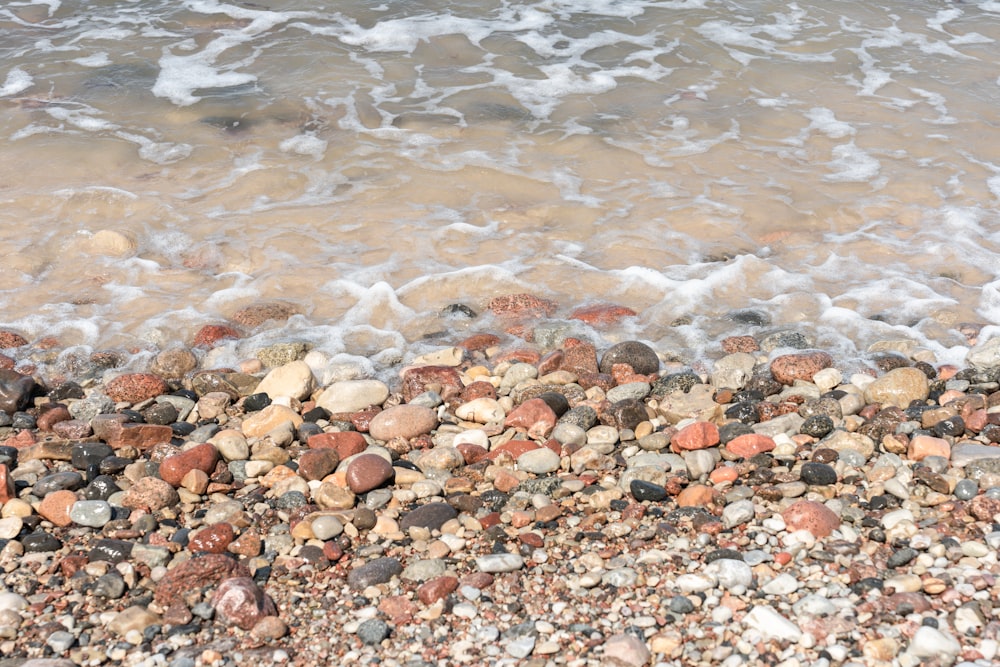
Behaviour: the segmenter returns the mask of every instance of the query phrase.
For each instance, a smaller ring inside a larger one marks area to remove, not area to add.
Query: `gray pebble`
[[[954,491],[956,498],[963,500],[969,500],[973,498],[977,495],[979,489],[978,484],[976,481],[968,479],[962,479],[957,482]]]
[[[124,594],[126,590],[126,584],[123,578],[118,572],[114,571],[103,575],[98,578],[94,585],[93,592],[95,596],[113,600],[120,599]]]
[[[489,554],[475,558],[479,570],[483,572],[494,573],[507,572],[519,570],[524,566],[524,561],[522,557],[516,554],[506,553],[501,554]]]
[[[364,645],[378,645],[390,635],[390,628],[385,622],[380,619],[368,619],[360,624],[357,630],[357,635]]]
[[[57,631],[50,634],[46,640],[46,644],[51,648],[56,655],[60,655],[71,648],[75,642],[75,638],[73,634],[67,631]]]
[[[79,525],[95,528],[101,528],[111,520],[113,516],[113,508],[107,501],[101,500],[78,500],[71,506],[69,514],[70,519],[75,523]]]

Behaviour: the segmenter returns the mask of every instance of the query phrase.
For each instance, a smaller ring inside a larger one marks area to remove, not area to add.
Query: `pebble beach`
[[[97,351],[68,373],[48,364],[60,342],[0,330],[0,568],[0,666],[50,667],[110,664],[183,667],[255,664],[616,666],[671,665],[891,665],[994,665],[1000,648],[997,612],[1000,526],[1000,337],[978,339],[979,325],[962,325],[969,349],[964,365],[938,363],[933,353],[902,339],[880,341],[861,359],[844,360],[816,348],[805,327],[764,326],[719,339],[712,359],[680,360],[640,340],[612,340],[635,311],[611,303],[566,309],[532,294],[507,294],[485,303],[496,332],[455,326],[454,339],[381,373],[337,362],[297,341],[270,344],[230,369],[206,366],[215,347],[275,325],[288,316],[277,303],[257,303],[158,352],[140,369],[124,354]],[[477,308],[451,303],[442,322],[477,321]],[[592,337],[559,336],[584,324]]]

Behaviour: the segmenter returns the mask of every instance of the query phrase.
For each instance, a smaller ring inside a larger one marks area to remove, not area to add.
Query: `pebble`
[[[802,630],[793,622],[768,605],[756,605],[744,616],[743,623],[747,627],[757,631],[766,639],[776,639],[784,641],[797,642],[802,636]]]
[[[356,633],[361,642],[366,645],[378,645],[390,636],[391,631],[387,623],[380,619],[367,619],[358,626]]]
[[[478,569],[482,572],[493,573],[511,572],[522,569],[524,565],[524,559],[516,554],[505,553],[501,554],[489,554],[475,558]]]
[[[82,526],[97,528],[101,528],[112,519],[114,512],[112,506],[104,500],[77,500],[71,507],[69,513],[69,517],[72,522]]]

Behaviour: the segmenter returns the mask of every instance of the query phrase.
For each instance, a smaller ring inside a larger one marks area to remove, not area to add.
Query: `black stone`
[[[122,472],[127,466],[134,462],[133,459],[117,456],[110,456],[100,461],[99,468],[101,474],[112,475]]]
[[[32,492],[36,497],[43,498],[49,494],[56,491],[67,490],[75,491],[84,485],[84,478],[80,473],[73,471],[64,471],[50,474],[38,480],[35,484]]]
[[[243,402],[243,409],[247,412],[254,412],[259,411],[269,406],[272,402],[270,397],[265,393],[257,393],[246,397]]]
[[[720,444],[725,445],[737,437],[753,433],[753,429],[747,424],[739,422],[729,422],[719,428]]]
[[[286,492],[279,497],[276,502],[276,507],[279,509],[293,509],[304,506],[308,503],[308,499],[306,497],[301,491],[292,490]]]
[[[70,381],[59,384],[46,395],[51,400],[57,402],[67,399],[81,399],[85,397],[85,393],[82,387],[78,383]]]
[[[91,592],[94,596],[110,599],[120,599],[124,594],[126,590],[126,583],[120,574],[116,571],[112,571],[98,578]]]
[[[442,315],[449,316],[455,316],[473,319],[477,317],[477,315],[475,311],[467,305],[458,303],[453,303],[445,306],[441,311]]]
[[[85,470],[92,464],[100,464],[101,461],[114,454],[113,448],[104,443],[97,442],[95,443],[78,443],[73,446],[71,452],[71,462],[74,467],[81,470]]]
[[[97,475],[84,489],[82,493],[85,500],[106,500],[115,493],[121,490],[113,478],[107,475]]]
[[[483,502],[484,506],[493,512],[498,512],[502,510],[510,500],[510,496],[506,493],[495,489],[489,489],[481,494],[480,498]]]
[[[172,431],[175,436],[183,437],[188,436],[197,428],[196,425],[188,422],[176,422],[170,425]]]
[[[669,374],[657,379],[652,385],[650,393],[651,396],[660,398],[674,392],[679,392],[688,393],[693,386],[703,383],[701,379],[697,374],[690,371]]]
[[[304,421],[314,423],[322,419],[327,419],[331,414],[324,408],[318,406],[306,412],[302,415]]]
[[[800,480],[810,485],[830,485],[837,483],[837,474],[835,469],[831,466],[825,463],[815,462],[807,462],[803,464],[800,473]]]
[[[628,398],[616,402],[607,407],[600,416],[601,422],[618,430],[633,430],[640,423],[649,419],[644,402],[640,399]]]
[[[17,448],[9,446],[0,446],[0,462],[12,467],[16,465],[18,457],[18,452]]]
[[[457,518],[458,513],[453,506],[443,502],[432,502],[415,509],[402,516],[399,522],[400,530],[405,533],[412,527],[422,527],[432,530],[439,530],[443,524],[452,519]]]
[[[953,417],[939,421],[932,426],[932,433],[938,437],[953,436],[957,437],[963,435],[965,431],[965,424],[963,418],[957,415]]]
[[[738,402],[727,408],[724,413],[727,419],[731,419],[743,424],[753,424],[759,422],[759,414],[755,403],[742,402]]]
[[[659,502],[666,499],[668,496],[667,490],[661,485],[646,481],[640,480],[633,480],[630,484],[630,492],[637,501]]]
[[[729,320],[740,324],[744,324],[752,326],[768,326],[771,322],[769,315],[762,311],[751,309],[744,309],[728,312],[725,317]]]
[[[887,559],[887,566],[890,568],[897,568],[902,567],[910,563],[918,556],[918,552],[914,549],[910,547],[904,547],[897,550]]]
[[[311,437],[319,434],[323,432],[323,429],[313,421],[305,421],[297,428],[297,438],[299,442],[306,442]]]
[[[36,428],[37,423],[35,417],[28,413],[19,411],[12,414],[11,424],[12,428],[19,430],[28,430]]]
[[[36,383],[31,376],[25,375],[9,369],[0,369],[0,412],[4,412],[10,415],[27,406],[36,387]]]
[[[605,352],[600,363],[600,372],[610,374],[614,364],[623,363],[631,365],[635,373],[645,375],[658,372],[660,365],[660,361],[654,350],[647,345],[638,341],[625,341],[615,345]]]
[[[800,433],[817,438],[822,438],[834,430],[834,422],[828,415],[822,414],[815,414],[805,419],[800,428]]]
[[[703,562],[707,564],[720,559],[743,561],[744,557],[740,551],[733,549],[722,548],[706,553],[703,558]]]
[[[179,414],[177,408],[167,402],[156,403],[143,411],[142,415],[146,422],[150,424],[161,425],[170,425],[176,422]]]
[[[105,561],[115,564],[128,560],[131,555],[132,549],[134,545],[133,542],[117,539],[105,538],[97,541],[88,554],[88,562]]]
[[[181,389],[176,390],[170,395],[186,398],[192,401],[198,402],[199,397],[195,391],[187,389]]]
[[[566,397],[560,393],[552,391],[545,391],[537,397],[541,398],[556,415],[558,419],[569,410],[569,403]]]
[[[362,590],[372,585],[389,582],[393,576],[397,576],[402,573],[403,567],[398,559],[391,557],[381,557],[368,562],[352,570],[347,577],[348,585],[355,590]]]
[[[62,542],[56,537],[48,533],[41,531],[36,531],[20,539],[21,543],[26,553],[50,552],[59,550],[62,546]]]

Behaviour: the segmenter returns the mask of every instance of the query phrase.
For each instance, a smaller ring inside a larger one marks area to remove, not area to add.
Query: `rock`
[[[624,667],[643,667],[649,663],[652,655],[645,642],[631,633],[624,633],[610,636],[604,643],[603,648],[605,660],[604,664],[614,665]]]
[[[744,353],[734,353],[717,360],[714,365],[711,377],[712,384],[717,388],[738,390],[743,388],[750,377],[756,364],[756,359],[752,354]]]
[[[914,461],[920,461],[929,456],[938,456],[948,460],[951,455],[951,446],[948,440],[927,435],[916,435],[910,439],[907,449],[907,458]]]
[[[77,496],[75,492],[68,490],[59,490],[45,495],[38,507],[38,512],[41,517],[60,527],[65,527],[70,526],[73,522],[70,516],[70,510],[77,501]]]
[[[162,351],[154,359],[151,369],[155,375],[166,378],[181,378],[197,367],[198,361],[194,354],[185,347],[174,347]]]
[[[417,597],[426,605],[430,605],[439,600],[445,598],[452,593],[458,588],[459,582],[456,577],[444,575],[436,577],[422,584],[417,590]]]
[[[332,414],[355,412],[374,405],[381,406],[389,396],[389,387],[384,383],[377,380],[344,380],[331,385],[322,392],[316,399],[316,405],[326,410]]]
[[[256,388],[254,393],[266,393],[272,400],[282,396],[289,397],[299,400],[304,400],[310,395],[315,386],[315,380],[311,369],[304,361],[296,360],[273,369],[267,374]]]
[[[815,447],[830,449],[839,453],[845,450],[854,450],[867,460],[872,456],[875,450],[875,442],[869,437],[860,433],[850,432],[839,429],[835,429],[825,438],[817,443]]]
[[[369,424],[369,432],[372,437],[378,440],[387,441],[397,438],[409,439],[426,434],[433,430],[438,424],[437,412],[432,409],[417,405],[404,404],[387,408],[375,416]]]
[[[797,642],[802,636],[802,630],[794,623],[769,606],[761,604],[753,607],[743,620],[744,625],[759,632],[765,639],[775,639],[792,642]]]
[[[308,481],[317,480],[321,480],[336,469],[340,459],[335,449],[315,449],[303,452],[299,457],[298,462],[298,471],[299,475]]]
[[[551,433],[556,424],[557,418],[554,412],[542,398],[534,398],[524,402],[509,413],[504,422],[505,427],[523,430],[532,438],[541,440],[547,438]]]
[[[503,409],[495,397],[479,397],[468,401],[456,408],[455,415],[461,420],[484,424],[502,421],[506,415]],[[491,389],[493,385],[489,385]]]
[[[486,307],[495,315],[511,318],[530,318],[535,319],[549,316],[556,310],[557,306],[555,302],[528,294],[523,293],[498,296],[490,300]]]
[[[381,486],[392,478],[394,473],[391,463],[383,457],[376,454],[362,454],[351,460],[347,467],[345,475],[348,486],[353,493],[358,494],[366,492]]]
[[[648,375],[659,372],[660,362],[655,351],[647,345],[638,341],[625,341],[615,345],[607,350],[602,357],[599,368],[602,373],[611,374],[614,364],[629,364],[637,375]]]
[[[720,441],[719,430],[715,424],[709,422],[701,421],[690,424],[679,431],[671,439],[671,445],[678,450],[694,450],[703,449],[717,445]]]
[[[78,500],[70,507],[69,514],[69,518],[74,524],[95,528],[101,528],[111,520],[113,516],[113,509],[111,505],[104,500]]]
[[[967,354],[965,362],[972,367],[981,370],[990,369],[1000,367],[1000,336],[994,336],[988,340],[978,344],[970,350]]]
[[[28,341],[21,335],[9,330],[0,330],[0,349],[8,349],[20,347],[28,344]]]
[[[231,319],[236,322],[250,329],[256,328],[265,323],[272,320],[283,321],[298,313],[297,309],[289,304],[278,302],[258,302],[240,309],[233,314]]]
[[[811,461],[803,464],[800,470],[800,479],[807,484],[812,485],[828,485],[835,484],[838,480],[836,469],[825,463]]]
[[[121,375],[106,383],[104,390],[109,397],[118,402],[125,402],[134,404],[169,392],[169,387],[163,379],[156,375],[145,373],[130,373]]]
[[[715,489],[706,485],[694,484],[685,488],[677,495],[676,500],[678,507],[704,507],[714,503],[719,496],[719,492]]]
[[[204,553],[221,554],[225,553],[235,538],[235,533],[231,524],[224,522],[220,522],[205,527],[199,530],[190,537],[187,549],[193,553],[200,552]]]
[[[801,500],[786,508],[781,515],[789,531],[806,530],[817,538],[829,536],[834,530],[840,526],[840,518],[830,509],[821,503],[808,500]]]
[[[231,327],[223,325],[204,325],[196,334],[193,341],[194,347],[208,348],[215,347],[218,342],[223,340],[230,339],[236,340],[241,338],[240,332]]]
[[[244,630],[251,630],[262,618],[276,615],[276,609],[274,603],[250,577],[235,577],[222,580],[211,599],[211,604],[218,618],[224,623],[235,625]]]
[[[156,585],[154,598],[158,605],[166,608],[179,601],[183,601],[184,596],[190,592],[213,586],[226,579],[244,577],[250,577],[250,573],[245,566],[228,556],[219,554],[204,554],[183,562],[169,569]]]
[[[816,373],[831,366],[834,362],[829,354],[819,351],[812,351],[779,356],[772,360],[770,366],[771,373],[775,380],[786,385],[791,385],[797,380],[811,381]]]
[[[752,585],[753,573],[750,566],[743,561],[730,558],[720,558],[707,565],[705,569],[705,573],[716,577],[719,587],[725,590],[731,590],[735,593],[742,593]]]
[[[924,625],[918,628],[914,634],[907,649],[906,653],[917,658],[938,659],[942,665],[949,665],[953,663],[961,650],[961,646],[955,638],[935,628]]]
[[[360,641],[365,645],[377,645],[389,637],[391,633],[388,625],[385,621],[376,618],[372,618],[364,621],[358,626],[357,635]]]
[[[350,587],[355,590],[363,590],[369,586],[388,582],[395,576],[402,574],[403,568],[398,559],[390,557],[381,557],[373,560],[353,569],[348,575],[347,580]]]
[[[869,403],[876,403],[886,406],[894,406],[905,409],[914,401],[923,401],[929,396],[929,386],[927,376],[919,369],[912,367],[895,368],[869,384],[864,391],[865,400]]]
[[[144,606],[135,605],[127,608],[120,612],[108,623],[107,628],[109,632],[120,637],[124,637],[131,631],[136,631],[141,633],[151,626],[159,623],[160,619],[159,615],[155,614]]]
[[[251,636],[259,641],[275,641],[282,638],[288,634],[288,625],[277,616],[265,616],[258,621],[251,630]]]
[[[144,509],[155,511],[178,504],[180,500],[178,493],[172,485],[161,479],[153,477],[142,477],[123,493],[121,500],[122,506],[132,509]]]
[[[32,377],[7,369],[0,369],[0,411],[11,414],[26,407],[36,386]]]
[[[595,304],[576,308],[568,317],[568,319],[574,319],[582,321],[593,326],[610,326],[618,323],[623,319],[637,316],[636,312],[628,307],[612,304]]]
[[[446,522],[458,517],[458,512],[450,504],[443,502],[431,502],[416,508],[405,514],[400,518],[399,525],[400,529],[405,532],[412,527],[419,527],[431,530],[439,530]]]
[[[329,432],[317,434],[309,437],[306,444],[312,449],[333,449],[342,461],[350,457],[363,452],[367,449],[368,444],[363,435],[355,431],[343,431],[339,432]]]
[[[500,554],[490,554],[478,557],[475,560],[480,572],[491,573],[499,573],[516,571],[524,567],[524,561],[522,557],[516,554],[510,553],[502,553]]]
[[[209,475],[214,471],[219,458],[219,452],[213,444],[203,443],[166,458],[160,463],[159,472],[161,478],[175,488],[180,486],[184,476],[193,470],[199,470]]]
[[[551,449],[547,447],[541,447],[537,449],[525,452],[516,458],[518,469],[527,472],[538,475],[548,474],[554,472],[559,469],[561,461],[561,457]]]
[[[772,451],[776,446],[775,441],[769,436],[753,433],[738,436],[729,441],[725,447],[728,452],[735,456],[747,459],[751,458],[757,454]]]
[[[263,437],[280,426],[290,423],[293,429],[298,428],[304,420],[299,413],[288,407],[277,404],[272,404],[260,411],[250,415],[242,422],[241,429],[243,434],[248,438]]]

